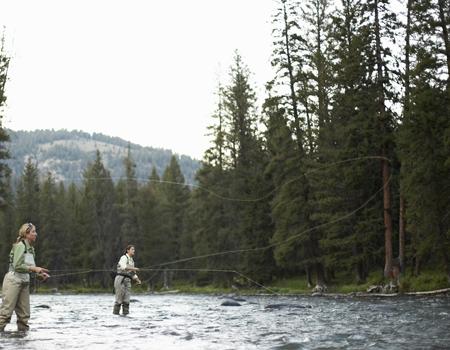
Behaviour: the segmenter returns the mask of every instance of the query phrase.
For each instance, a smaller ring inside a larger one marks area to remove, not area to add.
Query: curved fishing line
[[[216,269],[200,268],[196,269],[182,268],[139,268],[139,271],[153,271],[157,272],[172,271],[181,271],[188,272],[186,271],[203,272],[208,272],[219,273],[217,272],[226,273],[233,273],[242,277],[248,281],[264,289],[273,294],[278,294],[278,293],[258,282],[247,276],[241,272],[236,270],[224,269]],[[75,272],[70,272],[62,274],[51,275],[50,277],[51,279],[64,277],[69,276],[85,274],[93,273],[106,272],[111,272],[111,270],[101,269],[86,269],[88,270],[83,270]]]
[[[278,293],[258,282],[247,276],[239,271],[235,270],[227,269],[216,269],[200,268],[196,269],[184,268],[175,268],[177,269],[169,268],[141,268],[138,270],[143,271],[156,271],[160,272],[169,271],[185,271],[204,272],[208,272],[219,273],[217,272],[226,273],[233,273],[238,275],[244,278],[250,282],[268,291],[273,294],[278,294]]]
[[[285,244],[295,240],[300,237],[304,234],[318,229],[326,226],[332,224],[342,221],[353,215],[368,205],[372,200],[376,198],[379,193],[389,184],[392,178],[392,174],[386,183],[379,189],[367,200],[361,205],[357,208],[351,212],[341,216],[333,220],[314,226],[303,231],[295,235],[289,237],[284,240],[267,245],[267,246],[252,248],[241,249],[224,251],[180,259],[175,260],[164,263],[157,264],[149,266],[148,268],[165,266],[183,262],[186,262],[205,258],[218,256],[230,254],[242,253],[256,251],[264,250]]]
[[[51,269],[51,272],[82,272],[88,270],[85,268],[82,268],[78,269]]]
[[[77,275],[92,273],[97,272],[110,272],[111,270],[102,269],[104,270],[89,269],[86,269],[84,270],[75,270],[75,272],[69,272],[61,274],[57,274],[55,275],[51,274],[49,278],[51,278],[51,279],[63,277]],[[65,271],[69,271],[71,270],[67,270]]]
[[[360,206],[351,212],[331,221],[314,226],[303,231],[295,235],[289,237],[284,240],[261,247],[241,249],[224,251],[175,260],[163,263],[157,264],[142,268],[139,270],[159,270],[153,268],[171,265],[178,263],[185,262],[223,255],[250,252],[264,250],[285,244],[297,239],[306,233],[310,232],[334,223],[342,221],[353,215],[365,207],[391,182],[392,174],[386,183],[379,189],[366,201]],[[389,158],[381,156],[366,156],[362,157],[351,158],[329,164],[306,171],[303,175],[290,180],[276,187],[267,194],[259,198],[251,199],[242,199],[222,196],[213,191],[199,185],[182,183],[170,181],[146,179],[149,182],[155,182],[194,187],[206,191],[220,199],[233,201],[254,202],[262,200],[268,197],[282,186],[289,184],[303,178],[303,176],[311,173],[338,165],[361,160],[373,159],[384,160],[391,162]],[[112,270],[91,270],[93,269],[79,272],[72,272],[68,274],[53,275],[52,277],[59,277],[94,272],[104,272]],[[238,271],[232,270],[220,270],[223,272],[233,272],[240,275],[250,281],[251,279]],[[184,269],[186,271],[212,271],[215,269]],[[266,289],[268,289],[255,281],[252,282]],[[184,271],[181,269],[169,269],[173,271]],[[102,178],[92,178],[98,180]],[[110,178],[103,178],[105,179],[112,179]]]
[[[351,158],[340,161],[334,162],[305,171],[304,175],[299,176],[289,180],[275,187],[270,191],[261,197],[255,198],[241,198],[224,196],[203,186],[191,183],[184,183],[173,181],[161,180],[157,180],[145,178],[133,178],[133,180],[139,180],[145,183],[149,182],[184,186],[201,190],[206,192],[219,199],[238,202],[257,202],[268,198],[282,187],[302,179],[306,175],[339,165],[356,161],[373,159],[390,161],[390,159],[382,156],[365,156],[361,157]],[[80,179],[83,180],[87,179],[98,180],[122,180],[127,181],[127,179],[122,177],[118,178],[104,177],[92,177]]]

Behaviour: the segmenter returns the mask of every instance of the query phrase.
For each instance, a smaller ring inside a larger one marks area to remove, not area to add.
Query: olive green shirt
[[[29,266],[25,262],[25,253],[31,253],[35,258],[35,252],[33,247],[25,240],[20,242],[13,244],[10,254],[9,258],[10,266],[10,271],[21,273],[29,273]]]

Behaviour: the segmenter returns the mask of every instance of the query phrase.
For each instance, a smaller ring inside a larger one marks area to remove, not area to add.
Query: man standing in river
[[[117,274],[114,281],[115,298],[115,302],[113,310],[113,314],[119,315],[121,306],[122,306],[122,314],[125,315],[129,314],[130,293],[131,287],[131,281],[134,280],[137,284],[141,284],[141,281],[136,273],[139,269],[134,266],[134,262],[133,257],[135,253],[135,247],[132,245],[128,245],[125,254],[121,256],[117,266]]]

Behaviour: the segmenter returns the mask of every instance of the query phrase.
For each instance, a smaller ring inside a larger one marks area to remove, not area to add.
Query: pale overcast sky
[[[6,93],[8,98],[4,126],[16,130],[53,129],[74,129],[116,136],[140,145],[165,148],[200,159],[208,145],[206,126],[212,123],[211,115],[215,108],[215,93],[219,75],[226,80],[235,48],[240,52],[253,74],[253,81],[262,94],[264,85],[271,77],[270,56],[272,47],[271,18],[276,6],[275,0],[18,0],[0,0],[0,25],[5,26],[7,52],[12,56]]]

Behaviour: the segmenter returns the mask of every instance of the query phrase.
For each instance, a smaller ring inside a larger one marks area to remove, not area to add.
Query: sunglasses
[[[27,226],[26,233],[30,232],[33,228],[35,226],[31,223],[27,223]]]

